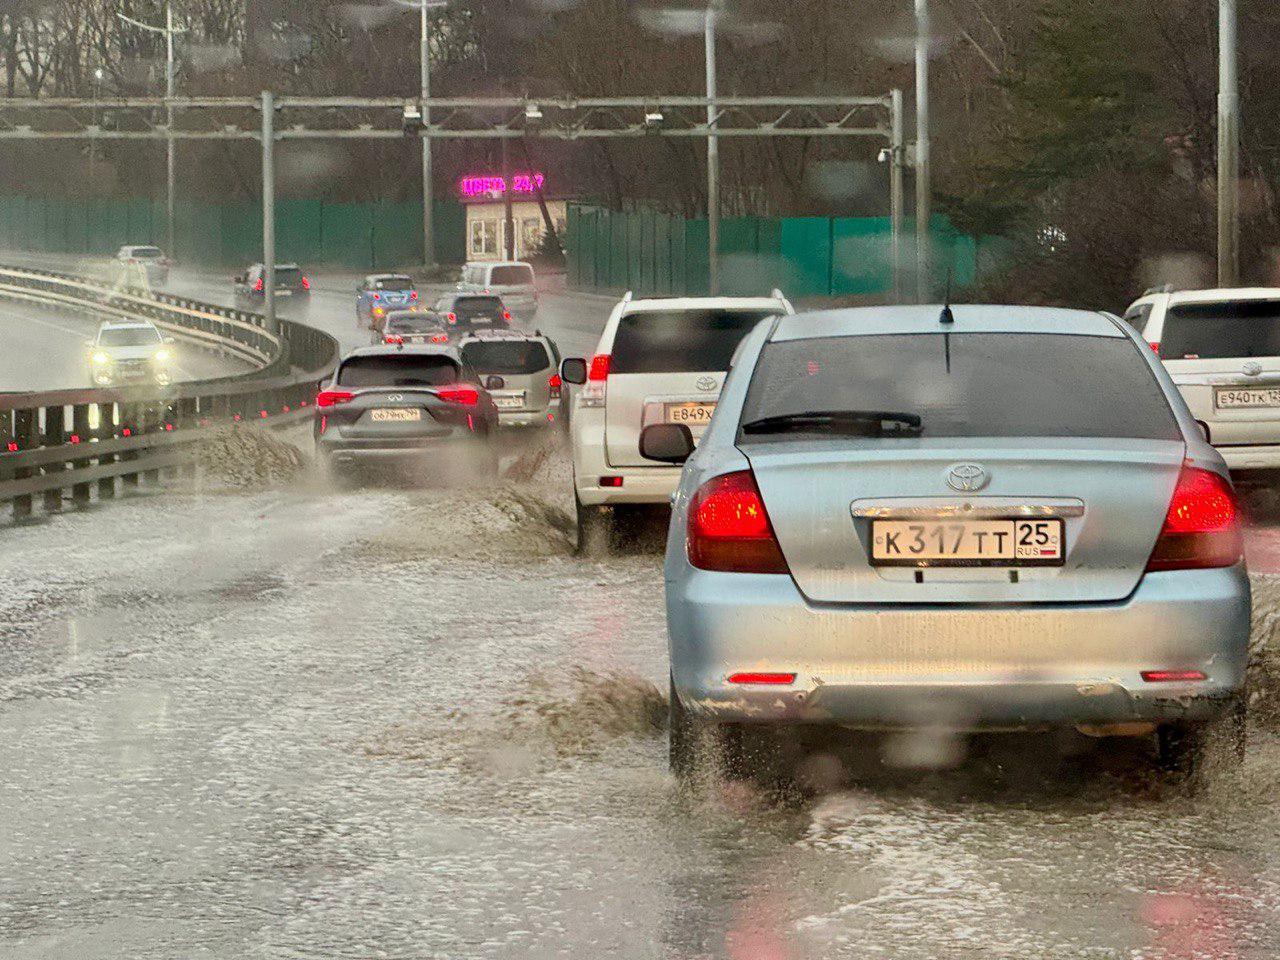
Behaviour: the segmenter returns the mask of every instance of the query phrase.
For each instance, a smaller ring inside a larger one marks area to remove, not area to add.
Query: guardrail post
[[[75,442],[84,447],[87,453],[91,448],[90,442],[90,404],[76,404],[72,411],[72,433]],[[78,506],[83,507],[89,504],[91,497],[91,487],[88,481],[72,485],[72,500]],[[86,468],[90,466],[90,459],[74,461],[71,465],[73,470]]]
[[[176,419],[176,429],[194,430],[198,428],[199,415],[197,398],[184,398],[178,401],[178,411]],[[194,456],[189,462],[185,463],[178,468],[178,475],[187,478],[194,478],[196,474],[196,462]]]
[[[99,421],[96,434],[100,441],[114,439],[116,435],[116,412],[114,403],[101,403],[97,405]],[[97,483],[99,500],[114,498],[116,491],[115,477],[100,478]],[[108,454],[104,456],[100,455],[97,459],[99,464],[108,464],[116,462],[117,456]]]
[[[162,406],[154,402],[144,404],[140,418],[142,422],[142,433],[147,434],[153,433],[159,430],[163,430],[163,423]],[[160,479],[160,471],[157,467],[143,471],[142,480],[149,484],[158,484]]]
[[[133,403],[119,405],[121,429],[129,429],[132,435],[140,435],[143,427],[140,415],[140,405]],[[136,489],[139,484],[139,475],[135,472],[122,475],[122,490]],[[130,461],[138,459],[138,451],[124,451],[119,458],[123,461]]]
[[[42,440],[42,446],[58,446],[64,442],[64,407],[60,406],[48,406],[43,408],[44,422]],[[60,510],[64,493],[61,487],[44,491],[43,500],[44,509],[49,512]],[[65,461],[46,465],[41,472],[48,477],[66,470]]]
[[[35,408],[14,411],[14,434],[19,450],[31,449],[36,445],[38,436]],[[14,498],[12,505],[13,519],[20,520],[29,517],[33,509],[33,496],[26,494]],[[36,468],[24,468],[15,470],[15,479],[22,479],[30,477],[36,472]]]

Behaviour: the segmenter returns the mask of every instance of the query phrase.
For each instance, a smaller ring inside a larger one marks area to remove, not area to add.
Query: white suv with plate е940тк
[[[1208,438],[1232,470],[1280,468],[1280,288],[1253,288],[1174,291],[1167,288],[1146,293],[1129,307],[1124,317],[1156,351]]]
[[[563,382],[583,385],[573,399],[570,422],[579,548],[592,552],[607,548],[620,509],[667,503],[679,480],[681,468],[643,458],[639,449],[640,431],[654,422],[687,424],[696,439],[709,423],[733,355],[741,340],[763,319],[795,312],[784,296],[776,289],[770,297],[750,298],[713,297],[633,299],[630,292],[613,308],[590,362],[576,357],[561,364]]]

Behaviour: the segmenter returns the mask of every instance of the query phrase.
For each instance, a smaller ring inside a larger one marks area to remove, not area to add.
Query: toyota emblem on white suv
[[[947,484],[955,490],[963,492],[970,492],[982,489],[987,484],[988,476],[982,465],[974,463],[961,463],[951,467],[947,474]]]
[[[700,390],[706,392],[710,392],[717,389],[718,383],[717,379],[712,376],[703,376],[698,378],[695,382],[696,387]]]

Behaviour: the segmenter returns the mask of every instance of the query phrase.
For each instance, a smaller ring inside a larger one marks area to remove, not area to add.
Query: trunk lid
[[[641,456],[639,450],[639,436],[643,427],[654,423],[673,422],[686,423],[697,441],[705,430],[718,399],[725,375],[722,371],[610,374],[607,385],[605,438],[607,462],[612,466],[660,466]]]
[[[1199,359],[1170,359],[1163,362],[1195,418],[1209,425],[1212,442],[1217,445],[1280,443],[1280,356],[1274,357]]]
[[[1121,600],[1136,589],[1160,530],[1186,453],[1182,441],[1090,438],[940,438],[896,441],[828,440],[755,443],[743,445],[792,576],[807,600],[820,603],[996,603],[1103,602]],[[869,557],[872,518],[1000,518],[1027,515],[1064,519],[1064,565],[1019,568],[1014,578],[1007,567],[931,567],[926,569],[874,566]],[[948,472],[958,464],[980,464],[989,480],[980,490],[964,494],[948,486]]]

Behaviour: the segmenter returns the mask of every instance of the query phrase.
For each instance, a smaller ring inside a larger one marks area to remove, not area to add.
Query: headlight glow
[[[92,361],[96,364],[104,364],[109,362],[111,358],[106,352],[98,351],[92,354]]]
[[[154,359],[157,361],[165,361],[169,360],[171,355],[169,350],[162,348],[154,353]]]

